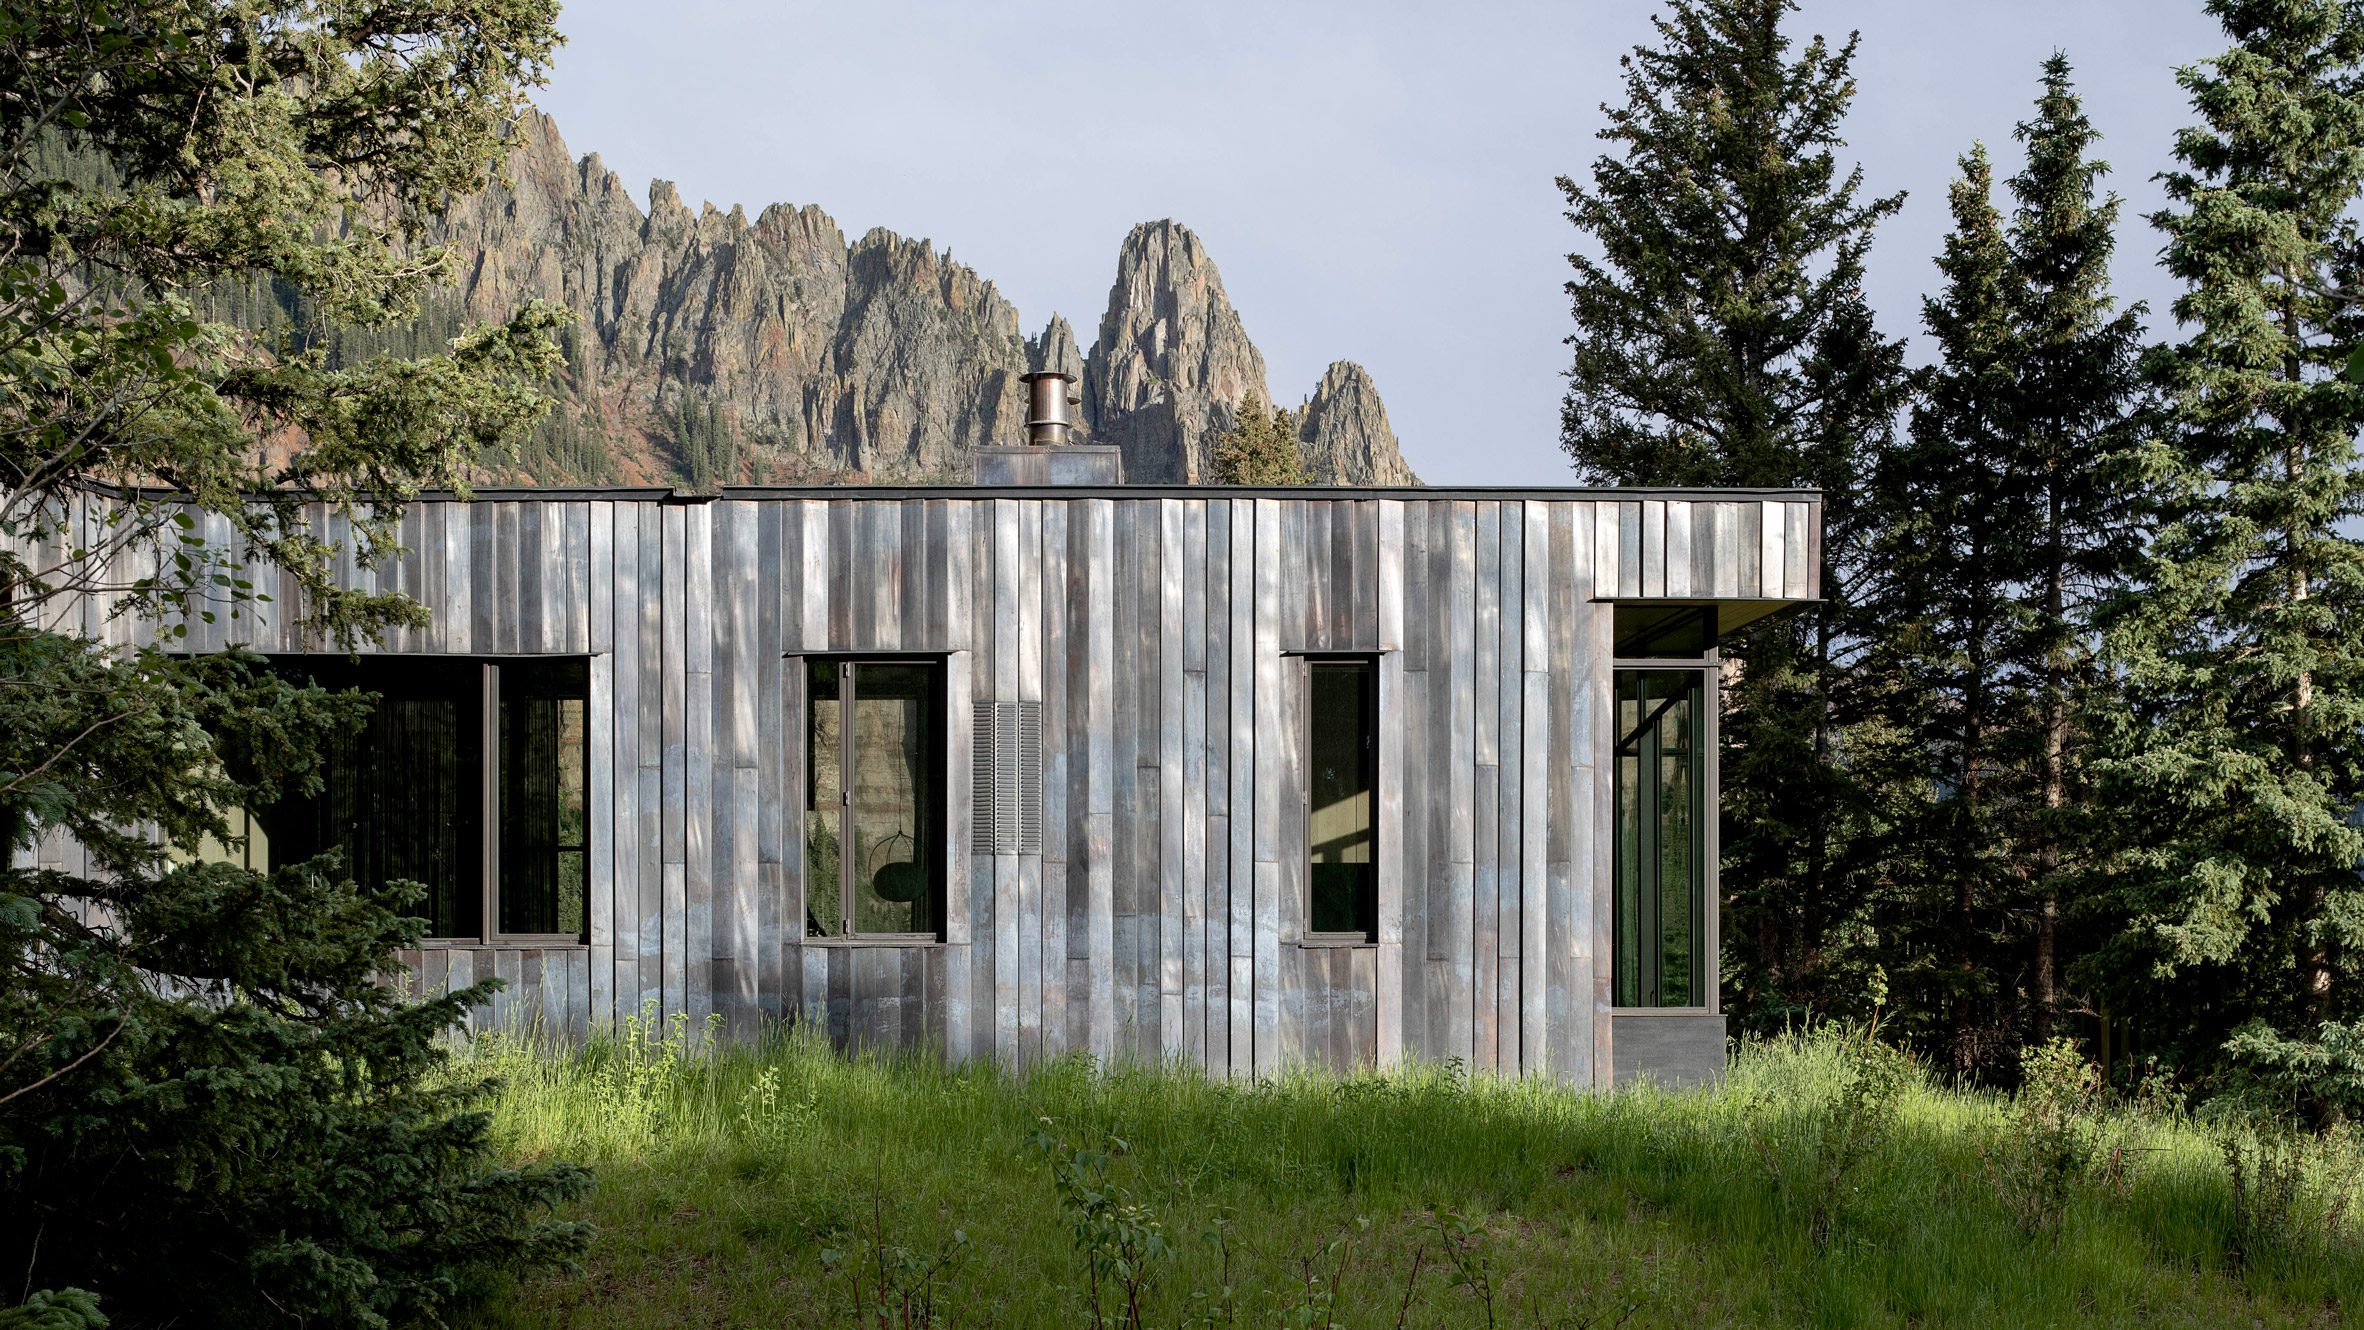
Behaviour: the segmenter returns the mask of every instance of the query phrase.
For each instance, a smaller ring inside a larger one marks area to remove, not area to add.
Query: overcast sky
[[[1358,360],[1373,373],[1410,463],[1430,483],[1560,484],[1570,473],[1556,442],[1569,321],[1562,290],[1574,237],[1553,177],[1584,174],[1599,152],[1600,102],[1621,99],[1617,58],[1649,33],[1645,0],[1537,4],[1257,3],[723,3],[718,0],[568,0],[554,81],[541,98],[575,153],[599,152],[643,200],[651,178],[672,179],[690,204],[817,203],[852,236],[877,225],[930,240],[999,285],[1033,333],[1057,311],[1091,344],[1125,232],[1138,221],[1172,216],[1202,236],[1285,404],[1304,397],[1332,359]],[[1912,195],[1872,253],[1871,295],[1888,332],[1917,335],[1957,156],[1983,138],[2006,178],[2020,162],[2010,131],[2030,111],[2040,62],[2056,48],[2070,53],[2127,209],[2116,273],[2120,297],[2163,306],[2173,290],[2156,271],[2157,234],[2145,223],[2174,132],[2191,118],[2173,71],[2224,46],[2196,0],[1805,0],[1794,33],[1862,31],[1859,101],[1848,131],[1870,189]]]

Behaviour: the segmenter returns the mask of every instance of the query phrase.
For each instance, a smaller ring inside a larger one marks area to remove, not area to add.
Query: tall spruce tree
[[[164,643],[215,622],[237,641],[261,603],[323,644],[350,649],[426,613],[399,592],[353,591],[338,564],[380,567],[398,553],[404,500],[425,486],[458,485],[485,450],[510,458],[541,416],[562,312],[529,305],[504,326],[462,330],[428,354],[331,361],[322,348],[216,321],[269,290],[291,293],[327,327],[400,328],[448,269],[426,235],[444,200],[481,186],[557,45],[555,0],[18,0],[0,21],[0,1254],[0,1325],[378,1326],[439,1322],[472,1288],[580,1253],[588,1233],[547,1213],[589,1184],[578,1168],[503,1160],[482,1102],[490,1087],[449,1068],[442,1039],[491,984],[411,1002],[385,980],[390,957],[425,934],[418,884],[357,884],[340,854],[253,871],[207,849],[243,843],[225,812],[321,791],[325,751],[360,724],[369,700],[290,686],[250,656],[119,649],[99,634],[102,619],[145,618]],[[31,850],[59,834],[81,847],[62,865]],[[340,513],[337,537],[318,534],[309,504]]]
[[[2364,803],[2364,549],[2351,533],[2364,504],[2355,451],[2364,391],[2336,373],[2364,329],[2354,298],[2359,235],[2350,210],[2364,184],[2364,103],[2357,90],[2364,17],[2343,0],[2210,0],[2234,46],[2179,75],[2202,122],[2180,133],[2166,184],[2171,204],[2153,219],[2166,236],[2165,264],[2187,287],[2173,306],[2184,337],[2155,360],[2173,420],[2148,455],[2162,511],[2139,589],[2114,607],[2108,644],[2129,690],[2105,771],[2128,833],[2125,870],[2105,903],[2113,932],[2083,971],[2120,1012],[2136,1011],[2152,1042],[2204,1063],[2243,1025],[2301,1040],[2364,1014],[2364,890],[2356,871],[2364,846],[2355,811]]]
[[[1657,38],[1625,58],[1627,103],[1604,108],[1611,151],[1594,162],[1589,186],[1562,177],[1568,217],[1597,252],[1570,255],[1574,350],[1561,442],[1582,475],[1618,484],[1816,486],[1825,491],[1824,607],[1763,626],[1726,650],[1737,666],[1727,695],[1725,785],[1726,974],[1735,1011],[1768,1022],[1800,1009],[1831,1006],[1832,941],[1861,915],[1857,829],[1868,790],[1851,776],[1849,658],[1861,643],[1848,629],[1849,578],[1858,570],[1863,533],[1857,499],[1869,459],[1887,444],[1905,384],[1901,344],[1879,335],[1862,292],[1863,262],[1877,224],[1901,206],[1902,196],[1864,197],[1860,169],[1840,171],[1841,126],[1854,94],[1854,38],[1835,48],[1818,36],[1796,51],[1783,25],[1791,0],[1675,0],[1654,21]]]
[[[2029,884],[2035,934],[2030,981],[2031,1039],[2047,1038],[2061,1010],[2061,898],[2086,869],[2076,851],[2086,841],[2082,715],[2107,701],[2097,667],[2093,624],[2096,605],[2121,587],[2134,552],[2136,482],[2132,466],[2142,424],[2142,305],[2118,310],[2109,286],[2120,200],[2096,194],[2109,166],[2090,155],[2099,135],[2083,112],[2066,55],[2056,53],[2045,64],[2036,117],[2016,129],[2029,157],[2011,186],[2016,203],[2010,238],[2017,302],[2017,381],[2012,403],[2021,453],[2013,470],[2026,489],[2023,513],[2028,526],[2019,562],[2007,570],[2019,591],[2010,665],[2031,686],[2037,727],[2033,747],[2034,808],[2021,825],[2026,854],[2015,870]],[[2029,746],[2023,742],[2013,754],[2026,770]]]
[[[1873,495],[1886,512],[1878,579],[1866,598],[1882,642],[1870,669],[1897,685],[1886,696],[1921,770],[1908,776],[1887,866],[1893,887],[1882,932],[1905,1010],[1919,1009],[1926,1042],[1947,1044],[1958,1074],[2009,1074],[2020,1044],[2048,1034],[2057,1009],[2058,900],[2079,868],[2077,814],[2084,801],[2077,719],[2094,701],[2093,604],[2121,579],[2129,554],[2130,470],[2140,393],[2140,307],[2118,310],[2108,288],[2117,198],[2097,195],[2105,165],[2089,155],[2097,136],[2082,110],[2065,56],[2046,61],[2035,117],[2016,128],[2028,163],[2009,183],[2014,206],[2007,228],[1992,200],[1992,171],[1982,147],[1967,157],[1951,198],[1955,224],[1938,264],[1948,284],[1923,310],[1939,359],[1924,375],[1907,445],[1889,456]]]
[[[1874,500],[1888,516],[1871,543],[1876,554],[1859,590],[1867,613],[1882,625],[1865,670],[1892,685],[1882,693],[1882,715],[1900,737],[1904,760],[1886,774],[1898,790],[1885,838],[1880,947],[1897,1002],[1897,1031],[1914,1042],[1946,1050],[1956,1075],[1976,1075],[2000,1017],[2003,952],[1996,916],[2013,864],[2004,830],[2011,798],[2002,747],[2025,719],[2025,703],[2003,671],[2016,609],[2004,566],[2026,537],[2025,504],[2013,478],[2019,292],[1987,153],[1981,144],[1965,157],[1948,197],[1954,224],[1937,262],[1945,287],[1924,302],[1923,320],[1940,358],[1923,376],[1906,443],[1883,460],[1873,487]]]

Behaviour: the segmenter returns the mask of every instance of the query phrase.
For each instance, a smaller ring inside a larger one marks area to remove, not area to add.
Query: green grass
[[[1843,1201],[1826,1251],[1808,1239],[1815,1161],[1851,1066],[1839,1035],[1743,1048],[1727,1087],[1714,1094],[1581,1094],[1435,1069],[1343,1080],[1309,1075],[1252,1085],[1213,1082],[1184,1070],[1057,1062],[1023,1076],[907,1058],[844,1058],[789,1034],[759,1049],[723,1049],[641,1028],[573,1055],[534,1051],[526,1040],[479,1040],[460,1066],[505,1078],[495,1109],[501,1140],[517,1157],[568,1157],[594,1166],[601,1186],[576,1212],[600,1226],[586,1271],[507,1288],[472,1313],[482,1326],[853,1326],[860,1305],[895,1304],[926,1278],[942,1325],[1090,1326],[1086,1266],[1038,1134],[1112,1151],[1106,1180],[1160,1230],[1171,1255],[1150,1260],[1145,1323],[1369,1326],[2332,1326],[2364,1303],[2364,1249],[2343,1217],[2364,1155],[2347,1139],[2311,1146],[2291,1215],[2233,1256],[2236,1212],[2220,1145],[2181,1114],[2116,1112],[2097,1124],[2102,1163],[2072,1188],[2053,1231],[2031,1236],[1997,1192],[2005,1103],[1911,1081],[1891,1125],[1833,1193]]]

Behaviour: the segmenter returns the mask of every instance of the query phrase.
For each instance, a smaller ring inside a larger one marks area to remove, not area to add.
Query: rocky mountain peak
[[[1090,437],[1124,446],[1129,480],[1206,480],[1213,443],[1250,393],[1270,401],[1263,358],[1247,336],[1201,238],[1172,220],[1142,224],[1125,237],[1098,337],[1087,351],[1063,317],[1028,339],[1015,309],[991,281],[928,242],[879,228],[853,240],[817,205],[689,206],[671,182],[652,182],[644,209],[596,154],[574,159],[548,116],[523,120],[503,181],[453,204],[439,237],[453,252],[456,287],[424,310],[408,351],[437,350],[461,321],[500,321],[527,298],[544,298],[575,309],[560,403],[511,479],[670,482],[965,479],[974,446],[1022,440],[1024,370],[1040,366],[1078,375]],[[1328,424],[1306,435],[1319,476],[1405,475],[1368,376],[1317,390]]]
[[[1098,441],[1123,446],[1128,480],[1196,483],[1208,479],[1213,444],[1249,395],[1270,401],[1264,359],[1248,338],[1205,247],[1190,229],[1168,219],[1134,226],[1120,249],[1117,272],[1095,345],[1085,363],[1084,411]]]
[[[1373,379],[1363,367],[1348,360],[1331,363],[1312,396],[1305,400],[1299,418],[1299,438],[1305,450],[1310,476],[1315,483],[1366,486],[1406,486],[1420,483],[1403,460]]]

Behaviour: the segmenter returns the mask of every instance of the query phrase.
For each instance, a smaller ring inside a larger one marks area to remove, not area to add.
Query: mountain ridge
[[[734,481],[965,481],[974,447],[1023,441],[1023,372],[1044,367],[1076,376],[1083,438],[1122,446],[1130,481],[1208,482],[1214,443],[1248,397],[1273,401],[1266,371],[1199,236],[1171,219],[1134,226],[1120,247],[1116,277],[1090,347],[1058,313],[1032,337],[995,283],[927,241],[876,226],[854,240],[817,204],[691,209],[670,181],[652,181],[645,211],[595,152],[574,158],[548,115],[522,120],[503,182],[452,202],[436,238],[452,251],[455,280],[421,319],[422,335],[458,322],[497,321],[531,297],[574,309],[559,403],[513,478],[544,482],[623,480],[711,486]],[[1367,371],[1349,361],[1335,361],[1299,412],[1309,477],[1334,483],[1414,484]]]

